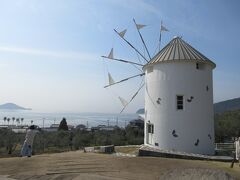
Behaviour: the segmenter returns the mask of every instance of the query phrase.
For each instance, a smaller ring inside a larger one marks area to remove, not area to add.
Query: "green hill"
[[[236,99],[232,99],[224,101],[217,103],[214,104],[214,112],[217,113],[222,113],[228,111],[236,110],[240,109],[240,98],[234,98]]]
[[[223,113],[227,111],[238,110],[240,110],[240,98],[235,98],[233,99],[232,99],[224,101],[219,102],[214,104],[214,113]],[[140,109],[135,113],[140,114],[144,114],[144,108],[142,108]]]

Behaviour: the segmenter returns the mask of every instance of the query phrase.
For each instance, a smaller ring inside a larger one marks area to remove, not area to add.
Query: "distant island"
[[[137,110],[136,114],[144,114],[144,108],[140,108],[142,109]]]
[[[1,105],[0,104],[0,109],[3,110],[33,110],[30,108],[25,108],[17,105],[13,103],[6,103]]]

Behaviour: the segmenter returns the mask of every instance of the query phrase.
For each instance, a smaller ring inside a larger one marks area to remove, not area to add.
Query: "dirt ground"
[[[29,179],[46,180],[50,179],[53,180],[75,180],[79,179],[88,180],[88,179],[93,180],[99,179],[100,180],[118,180],[122,179],[133,180],[137,179],[141,180],[178,179],[240,179],[240,167],[235,164],[234,168],[230,170],[230,163],[224,163],[204,161],[198,161],[173,159],[154,157],[118,157],[113,155],[109,155],[92,153],[84,153],[80,151],[73,152],[69,152],[54,154],[49,154],[37,155],[30,158],[25,157],[23,158],[18,157],[12,158],[0,158],[0,179],[5,180],[16,179],[25,180]]]

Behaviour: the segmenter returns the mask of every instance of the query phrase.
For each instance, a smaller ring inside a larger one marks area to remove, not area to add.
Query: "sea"
[[[37,125],[40,127],[50,127],[50,125],[55,124],[59,124],[63,117],[67,119],[67,124],[70,125],[76,126],[80,124],[84,124],[88,127],[92,127],[100,125],[105,125],[114,126],[116,125],[120,127],[125,127],[131,120],[136,119],[139,117],[137,114],[124,114],[94,113],[48,113],[38,112],[23,110],[6,111],[1,110],[0,113],[0,124],[3,125],[14,125],[30,125],[32,124]],[[12,120],[14,116],[15,119],[20,118],[24,118],[23,122],[17,123],[18,122]],[[4,117],[6,117],[11,119],[9,122],[5,121],[4,123]]]

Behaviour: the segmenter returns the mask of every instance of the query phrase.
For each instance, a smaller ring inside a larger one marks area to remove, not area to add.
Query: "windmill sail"
[[[140,29],[146,26],[147,25],[137,24],[135,20],[136,19],[133,19],[134,23],[135,24],[140,37],[143,44],[148,54],[150,61],[151,59],[151,57],[147,47],[143,38],[139,30]]]
[[[159,50],[160,52],[161,40],[161,33],[165,31],[168,32],[166,31],[170,31],[164,26],[163,25],[162,20],[161,22],[160,32],[159,43]]]
[[[136,26],[138,30],[143,28],[147,25],[140,24],[136,24]]]
[[[127,31],[127,29],[124,30],[118,33],[122,38],[124,37]]]
[[[129,102],[130,103],[137,95],[144,85],[143,83],[139,88],[135,94],[134,94]]]
[[[110,73],[108,73],[109,85],[111,85],[115,83],[115,82]]]
[[[124,107],[125,107],[129,104],[128,103],[126,100],[119,96],[119,99],[121,103],[123,106]]]
[[[127,106],[128,105],[132,102],[137,95],[144,85],[145,84],[142,84],[139,89],[138,89],[136,93],[134,93],[134,94],[130,100],[123,108],[120,112],[121,113],[124,111]]]
[[[126,32],[126,30],[123,31],[119,33],[119,32],[114,29],[114,30],[125,42],[139,54],[146,62],[149,62],[142,53],[140,53],[138,49],[137,49],[128,41],[124,38],[124,36]]]
[[[140,66],[145,66],[143,64],[137,63],[130,61],[122,59],[116,58],[110,58],[107,56],[101,56],[101,57],[113,60],[121,62],[126,63],[132,64]]]
[[[128,80],[136,77],[145,75],[145,73],[143,73],[129,77],[116,82],[115,83],[113,79],[110,74],[111,73],[108,74],[109,80],[109,85],[104,86],[104,88],[110,87],[110,86],[124,82]]]
[[[161,24],[161,29],[160,30],[161,32],[165,31],[169,31],[166,27]]]
[[[113,48],[112,48],[108,56],[109,59],[113,59],[114,58],[113,53]]]

